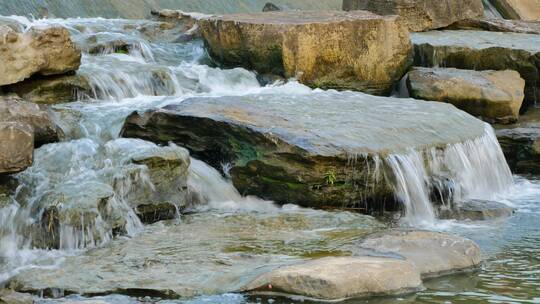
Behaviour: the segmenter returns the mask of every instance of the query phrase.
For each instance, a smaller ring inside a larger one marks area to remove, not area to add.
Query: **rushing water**
[[[53,107],[66,136],[62,142],[46,145],[36,150],[34,166],[16,176],[21,185],[9,203],[0,209],[0,282],[38,266],[44,273],[62,263],[85,267],[78,259],[88,248],[103,247],[107,250],[132,246],[134,264],[145,253],[147,258],[159,253],[165,259],[193,259],[190,265],[169,264],[185,271],[199,272],[189,267],[201,266],[199,283],[206,282],[206,275],[220,271],[204,262],[232,263],[244,254],[254,254],[267,260],[253,260],[240,265],[234,274],[245,280],[244,272],[262,263],[284,264],[315,256],[348,254],[340,250],[343,246],[388,225],[370,217],[346,212],[331,212],[302,209],[292,206],[279,207],[252,197],[243,197],[215,170],[195,159],[191,163],[188,186],[205,204],[176,221],[144,227],[125,201],[125,192],[144,183],[144,175],[138,175],[142,180],[126,180],[121,188],[111,182],[111,176],[121,175],[130,166],[116,152],[118,146],[133,150],[153,147],[151,143],[117,139],[123,120],[133,111],[166,106],[194,96],[215,96],[257,94],[313,94],[312,90],[293,81],[261,86],[255,74],[243,69],[224,70],[209,66],[201,41],[174,42],[177,32],[160,31],[156,22],[101,19],[50,19],[31,22],[22,18],[15,18],[25,26],[40,24],[59,24],[69,29],[79,47],[85,51],[78,74],[88,79],[92,87],[91,95],[82,95],[78,101]],[[391,181],[397,198],[403,203],[406,212],[401,224],[451,231],[466,235],[479,241],[489,260],[479,274],[449,277],[429,282],[427,290],[414,296],[400,299],[404,301],[433,302],[457,301],[538,302],[540,269],[537,256],[539,252],[540,182],[519,179],[515,186],[491,127],[486,125],[484,135],[474,140],[449,145],[445,148],[388,155],[379,160],[392,171]],[[114,194],[114,208],[127,223],[126,235],[133,239],[113,239],[112,231],[98,220],[79,232],[69,225],[62,230],[59,250],[34,249],[32,237],[25,233],[40,217],[35,207],[44,196],[57,192],[79,200],[82,194],[110,189]],[[435,185],[445,204],[475,198],[501,200],[518,208],[518,214],[507,221],[484,223],[463,223],[437,220],[428,185]],[[208,293],[218,295],[186,300],[179,303],[243,303],[266,301],[292,302],[286,299],[253,299],[234,294],[220,294],[234,289],[234,284],[219,277],[212,283],[222,281],[222,286],[208,286]],[[117,295],[103,298],[113,303],[137,303],[140,299]],[[121,40],[127,43],[129,52],[119,51],[110,43]],[[370,300],[369,302],[394,302],[393,298]],[[96,54],[87,53],[97,45],[101,46]],[[176,235],[180,243],[171,242],[168,238]],[[99,249],[87,254],[101,255]],[[107,262],[106,256],[99,260]]]

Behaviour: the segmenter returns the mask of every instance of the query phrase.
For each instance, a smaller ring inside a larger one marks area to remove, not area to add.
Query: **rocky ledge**
[[[483,31],[469,31],[458,30],[454,31],[436,31],[412,34],[411,37],[414,45],[415,59],[415,65],[429,67],[449,67],[474,70],[516,70],[526,82],[525,93],[525,103],[529,105],[540,99],[540,63],[538,59],[540,55],[540,35],[515,33],[506,33]]]
[[[256,195],[281,203],[292,203],[313,207],[358,207],[373,201],[380,207],[386,199],[393,198],[393,192],[383,176],[389,173],[381,163],[389,154],[404,153],[413,149],[420,151],[430,148],[443,148],[450,144],[463,142],[481,137],[485,134],[485,123],[445,103],[370,96],[360,93],[327,91],[300,95],[262,95],[210,98],[194,98],[166,108],[140,114],[134,113],[128,117],[122,131],[123,137],[136,137],[160,143],[174,142],[189,149],[194,156],[221,170],[226,167],[232,167],[224,172],[231,175],[233,183],[242,193]]]
[[[361,11],[346,12],[334,11],[319,12],[282,11],[276,12],[214,16],[200,19],[198,23],[211,55],[218,61],[228,66],[241,66],[258,71],[262,74],[269,73],[281,74],[287,77],[296,77],[303,83],[313,87],[357,90],[374,94],[384,94],[390,92],[394,82],[402,77],[410,61],[410,53],[411,49],[408,30],[399,20],[397,16],[380,16],[369,12]]]
[[[477,18],[483,16],[484,10],[482,0],[447,0],[445,1],[435,0],[343,0],[343,10],[367,10],[382,15],[400,15],[405,21],[411,31],[424,31],[430,29],[442,28],[460,20],[472,18]]]
[[[531,34],[540,34],[540,21],[509,20],[503,19],[482,18],[478,19],[468,19],[459,21],[451,25],[448,29],[457,30],[478,30],[500,32],[509,32]]]
[[[524,97],[525,82],[517,72],[508,70],[502,71],[476,71],[447,68],[415,68],[406,75],[407,87],[411,97],[420,99],[447,102],[473,115],[481,118],[489,122],[510,123],[517,121]]]

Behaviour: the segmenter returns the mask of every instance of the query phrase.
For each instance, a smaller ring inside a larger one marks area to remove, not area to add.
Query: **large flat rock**
[[[415,98],[427,100],[433,100],[452,103],[457,107],[473,115],[481,118],[489,122],[510,123],[517,121],[524,97],[525,82],[517,72],[508,70],[502,71],[475,71],[450,68],[420,68],[416,67],[406,75],[407,85],[410,95]]]
[[[411,35],[415,51],[415,64],[420,66],[433,67],[451,67],[463,69],[482,70],[514,70],[519,72],[522,78],[526,80],[525,97],[526,103],[533,104],[540,99],[540,35],[502,32],[476,31],[469,31],[460,30],[456,31],[435,31],[420,33],[415,33]]]
[[[394,82],[402,76],[409,62],[411,48],[407,28],[399,21],[397,16],[381,16],[365,11],[331,11],[317,12],[281,11],[273,12],[214,16],[200,19],[198,23],[211,55],[221,63],[231,66],[242,66],[263,73],[271,73],[282,74],[287,77],[297,77],[299,81],[312,87],[350,89],[376,94],[389,93]]]
[[[122,131],[123,137],[137,137],[160,143],[172,141],[189,149],[194,156],[221,170],[224,164],[232,164],[230,172],[234,185],[243,193],[256,195],[282,203],[292,203],[308,206],[323,207],[327,206],[340,207],[354,206],[361,202],[386,198],[394,195],[382,178],[383,168],[378,168],[379,161],[391,154],[404,153],[413,149],[420,151],[431,148],[443,148],[450,144],[463,142],[484,136],[485,126],[483,122],[445,103],[419,101],[408,99],[377,97],[358,93],[329,91],[298,95],[258,95],[212,98],[193,98],[165,108],[140,114],[134,112],[127,120]]]
[[[531,34],[540,34],[540,21],[509,20],[504,19],[490,18],[482,18],[478,19],[468,19],[459,21],[451,25],[448,29],[461,30],[481,30],[486,31],[505,32],[509,32]]]
[[[400,15],[405,21],[411,31],[423,31],[431,29],[443,28],[457,21],[465,19],[481,17],[484,13],[484,8],[481,0],[447,0],[445,1],[435,0],[356,0],[343,0],[343,10],[367,10],[382,15]]]

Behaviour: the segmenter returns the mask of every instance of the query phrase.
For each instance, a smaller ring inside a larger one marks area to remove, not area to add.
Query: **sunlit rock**
[[[34,139],[34,134],[32,128],[25,124],[18,122],[0,122],[0,174],[9,173],[14,173],[22,171],[32,164],[33,159]]]
[[[518,118],[524,97],[525,82],[517,72],[508,70],[500,71],[480,71],[462,70],[450,68],[414,68],[406,77],[408,90],[411,97],[420,99],[447,102],[473,115],[490,122],[507,123],[515,122]]]
[[[443,1],[439,0],[372,0],[343,0],[343,10],[367,10],[382,15],[397,15],[401,16],[411,31],[423,31],[445,27],[457,21],[465,19],[482,17],[484,13],[484,8],[481,0],[447,0]]]
[[[506,33],[483,31],[459,31],[436,31],[420,33],[415,33],[411,35],[415,50],[415,65],[431,67],[452,67],[461,69],[482,70],[514,70],[519,72],[522,78],[526,80],[525,95],[525,103],[529,105],[540,99],[540,63],[538,59],[540,55],[540,35],[515,33]]]
[[[469,201],[457,203],[449,208],[444,208],[439,211],[439,217],[447,219],[470,220],[476,221],[479,220],[488,220],[506,218],[510,216],[514,213],[514,209],[505,204],[493,201],[477,200],[471,200]]]
[[[189,99],[178,105],[172,105],[160,110],[132,114],[126,121],[122,133],[124,137],[137,137],[160,143],[172,141],[189,149],[191,154],[220,170],[228,165],[231,169],[225,172],[231,175],[234,184],[243,194],[251,194],[281,203],[292,203],[313,207],[356,207],[365,212],[369,201],[381,209],[386,198],[390,203],[398,187],[393,182],[394,171],[390,167],[400,170],[401,161],[392,155],[406,155],[407,151],[416,150],[421,153],[430,149],[443,149],[449,145],[461,143],[484,137],[486,124],[448,104],[393,98],[377,97],[359,93],[330,91],[303,95],[268,95]],[[454,168],[443,174],[452,178],[452,171],[470,170]],[[493,152],[503,158],[496,146]],[[465,155],[477,153],[464,151]]]
[[[44,75],[54,75],[67,73],[77,70],[80,64],[81,58],[81,52],[76,49],[70,38],[69,30],[61,27],[32,28],[23,33],[14,30],[6,26],[0,26],[0,86],[16,83],[24,80],[35,74]]]
[[[509,19],[534,20],[540,21],[540,2],[537,0],[490,0],[504,18]]]
[[[408,261],[400,259],[372,257],[334,257],[318,259],[306,263],[283,267],[262,275],[242,289],[257,294],[271,294],[278,293],[299,296],[304,296],[312,299],[327,300],[339,300],[377,295],[388,295],[408,293],[420,290],[422,286],[420,275],[414,264]]]
[[[414,263],[421,274],[423,278],[428,277],[433,277],[456,272],[473,269],[481,264],[482,260],[481,253],[479,246],[471,240],[455,235],[437,232],[406,230],[393,230],[389,232],[383,232],[369,237],[359,245],[363,249],[369,249],[382,254],[397,254]]]
[[[26,100],[34,103],[43,104],[53,104],[77,101],[79,97],[91,95],[91,88],[88,82],[84,77],[77,75],[65,75],[61,76],[56,76],[32,78],[25,81],[4,87],[5,91],[14,93]]]
[[[481,30],[485,31],[506,32],[522,33],[531,34],[540,34],[540,21],[509,20],[503,19],[489,18],[481,18],[479,19],[468,19],[459,21],[455,23],[448,27],[448,29],[457,30]]]
[[[301,82],[313,87],[360,90],[367,93],[380,94],[389,93],[394,82],[402,76],[409,63],[411,49],[408,31],[396,16],[379,16],[366,11],[343,12],[336,11],[318,12],[283,11],[259,13],[215,16],[199,19],[198,23],[211,55],[218,61],[229,66],[242,66],[263,73],[283,74],[286,78],[295,77]]]

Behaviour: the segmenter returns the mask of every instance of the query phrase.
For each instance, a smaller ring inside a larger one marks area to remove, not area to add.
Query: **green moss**
[[[304,189],[306,186],[305,184],[299,183],[287,182],[279,180],[264,176],[261,176],[261,179],[266,182],[270,183],[287,185],[288,188],[294,190]]]

